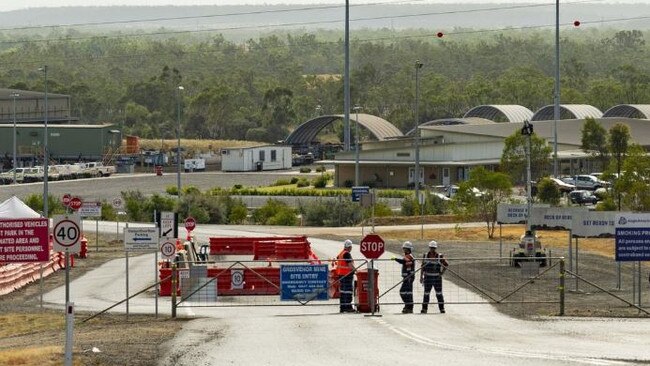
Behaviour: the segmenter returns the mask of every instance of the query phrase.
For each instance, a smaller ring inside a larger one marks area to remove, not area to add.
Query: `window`
[[[271,162],[275,162],[277,158],[276,150],[271,150]]]
[[[259,161],[265,161],[265,152],[264,150],[260,150],[259,153]]]

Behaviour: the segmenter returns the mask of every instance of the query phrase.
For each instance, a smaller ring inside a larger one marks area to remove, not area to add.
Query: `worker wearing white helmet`
[[[403,278],[401,287],[400,288],[400,295],[404,303],[404,307],[401,313],[413,313],[413,286],[415,270],[415,259],[412,254],[413,244],[409,241],[405,241],[402,246],[404,253],[403,258],[392,258],[402,265],[401,273]]]
[[[423,255],[423,260],[420,275],[420,281],[424,286],[424,293],[421,313],[426,314],[428,310],[431,289],[434,288],[439,309],[441,313],[445,313],[443,292],[442,291],[442,276],[448,267],[448,263],[442,254],[437,253],[438,243],[433,240],[428,243],[429,251]]]
[[[337,257],[337,262],[336,272],[339,277],[340,308],[341,313],[353,312],[355,311],[352,305],[353,289],[354,266],[354,262],[351,255],[352,244],[353,244],[351,240],[348,239],[344,241],[343,249]]]

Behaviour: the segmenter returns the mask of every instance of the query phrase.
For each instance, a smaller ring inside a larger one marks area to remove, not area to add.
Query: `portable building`
[[[222,171],[261,171],[274,170],[291,169],[292,163],[291,146],[277,145],[266,145],[264,146],[238,148],[225,148],[221,150],[222,162]]]

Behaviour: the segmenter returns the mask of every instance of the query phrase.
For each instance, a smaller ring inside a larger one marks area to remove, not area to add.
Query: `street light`
[[[44,142],[44,156],[43,158],[44,162],[43,167],[44,171],[43,202],[43,217],[47,218],[49,216],[48,205],[48,174],[49,168],[48,166],[49,162],[48,139],[48,67],[49,66],[45,65],[38,69],[44,73]]]
[[[553,127],[554,141],[553,168],[553,175],[556,179],[558,176],[558,157],[557,134],[557,124],[560,117],[560,68],[559,63],[560,59],[559,18],[559,0],[556,0],[556,14],[555,37],[555,74],[554,97],[554,123]]]
[[[16,98],[21,95],[17,93],[11,93],[10,95],[13,99],[13,185],[17,184],[16,170],[17,164],[17,146],[16,141],[17,137],[16,126]]]
[[[181,191],[181,144],[180,140],[181,126],[181,107],[180,102],[181,96],[181,92],[185,88],[182,86],[178,86],[176,90],[177,108],[177,120],[178,124],[177,131],[177,182],[178,198],[180,201]]]
[[[360,109],[363,109],[358,105],[357,105],[353,108],[356,114],[355,123],[356,121],[355,128],[356,141],[355,144],[355,186],[359,186],[360,175],[359,168],[359,145],[360,141],[359,132],[358,126],[359,126],[358,114]]]
[[[526,137],[526,148],[527,170],[527,213],[526,224],[527,230],[531,230],[531,225],[530,221],[532,201],[531,186],[531,135],[534,133],[532,124],[528,120],[524,120],[524,125],[521,130],[521,134]]]
[[[349,62],[349,0],[346,0],[345,7],[345,22],[344,45],[344,151],[350,151],[350,122],[349,118],[350,110],[350,85]]]
[[[414,179],[415,195],[418,202],[420,201],[419,194],[419,172],[420,168],[419,153],[419,145],[420,139],[419,130],[418,125],[419,127],[419,70],[423,67],[423,63],[419,60],[416,60],[415,65],[415,85],[416,89],[415,94],[415,131],[414,129],[415,137],[414,143],[415,147],[415,160]]]

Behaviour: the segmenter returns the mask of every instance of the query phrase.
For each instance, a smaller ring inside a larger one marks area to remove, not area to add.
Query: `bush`
[[[289,180],[285,179],[278,179],[277,181],[272,184],[272,186],[282,186],[292,184]]]
[[[253,212],[252,218],[255,223],[269,225],[295,225],[297,221],[294,209],[289,208],[287,204],[281,201],[273,199],[269,199],[264,205]]]
[[[308,187],[310,186],[310,182],[305,178],[303,177],[299,179],[297,183],[297,187],[301,188],[302,187]]]
[[[306,225],[311,226],[351,226],[360,223],[358,204],[347,199],[342,199],[335,201],[323,201],[311,202],[307,205],[300,205],[300,210],[302,214]]]
[[[25,198],[24,203],[32,209],[38,213],[42,213],[44,209],[43,206],[43,198],[42,194],[30,194]],[[48,216],[65,213],[66,210],[62,203],[60,199],[55,198],[51,195],[48,195]]]
[[[194,194],[201,193],[199,189],[197,187],[193,186],[189,186],[185,187],[182,187],[183,194],[187,195],[188,194]]]
[[[326,170],[325,166],[321,165],[321,166],[316,167],[315,171],[318,172],[326,172]]]
[[[329,180],[329,175],[325,174],[315,178],[313,181],[313,186],[316,188],[324,188],[326,187]]]
[[[299,171],[301,172],[299,173],[309,173],[311,172],[311,168],[305,167],[301,167]]]
[[[242,187],[242,184],[236,184],[232,187],[237,190],[242,189],[243,185]]]
[[[165,192],[170,195],[177,196],[178,194],[178,189],[176,185],[172,186],[167,186]]]
[[[104,201],[103,203],[102,201],[101,214],[101,220],[108,221],[116,221],[117,216],[117,212],[115,208],[110,204]]]
[[[298,182],[299,178],[297,177],[292,177],[290,181],[290,184],[296,184]]]
[[[242,224],[246,222],[248,211],[247,207],[242,203],[241,205],[236,205],[232,207],[229,213],[228,218],[228,223],[233,224]]]
[[[557,187],[550,179],[546,177],[540,180],[537,186],[537,196],[541,203],[547,203],[555,206],[559,205],[560,201],[561,194]]]
[[[128,220],[138,222],[152,222],[152,217],[147,215],[144,208],[144,204],[146,200],[143,194],[139,191],[124,191],[120,193],[123,197],[125,210],[128,216]]]
[[[374,209],[374,216],[377,217],[386,217],[393,216],[393,213],[390,207],[384,202],[376,202]],[[371,217],[373,213],[372,211],[372,207],[368,208],[366,208],[365,211],[364,216],[367,217]]]

